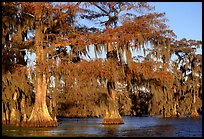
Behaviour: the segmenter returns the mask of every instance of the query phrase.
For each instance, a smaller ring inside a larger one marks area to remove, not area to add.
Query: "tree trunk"
[[[48,81],[49,78],[47,78],[46,72],[45,57],[42,44],[44,37],[42,32],[43,28],[41,21],[41,10],[40,5],[36,5],[39,6],[38,10],[35,11],[36,19],[35,23],[37,28],[36,29],[35,39],[36,55],[36,88],[35,101],[34,106],[27,124],[29,126],[45,127],[52,126],[57,126],[57,120],[53,120],[48,111],[47,105],[46,102],[46,97]]]
[[[17,92],[14,92],[12,99],[12,101],[10,103],[10,108],[9,106],[10,110],[9,116],[10,122],[10,124],[14,125],[18,125],[20,122],[20,116],[17,109],[18,105],[17,107]]]
[[[6,120],[6,124],[9,124],[10,121],[9,116],[9,104],[8,101],[5,105],[5,114]]]
[[[21,111],[22,119],[21,117],[21,122],[26,123],[27,121],[26,111],[25,104],[25,96],[26,95],[22,94],[22,98],[20,104]]]
[[[57,121],[52,119],[48,111],[48,109],[46,103],[46,98],[47,84],[46,75],[43,73],[42,77],[38,77],[37,80],[37,85],[35,99],[35,103],[32,111],[31,116],[28,121],[28,126],[41,126],[45,127],[52,126],[57,126]]]
[[[177,106],[178,102],[177,104],[177,100],[176,99],[174,103],[173,101],[173,107],[172,116],[174,117],[178,117]]]
[[[115,89],[115,83],[111,81],[108,81],[107,85],[108,93],[109,94],[107,98],[108,101],[106,102],[109,104],[106,104],[106,110],[105,115],[102,122],[104,124],[122,124],[124,123],[122,118],[119,113],[118,105],[118,101],[116,100],[118,100],[117,95]],[[117,58],[117,53],[115,53],[115,51],[111,43],[109,41],[108,46],[107,59],[109,59],[116,60]]]
[[[177,112],[178,98],[178,94],[175,86],[173,90],[174,96],[173,108],[172,115],[173,117],[177,117],[178,116]]]
[[[164,95],[164,102],[165,102],[163,106],[163,117],[166,118],[164,117],[169,117],[169,107],[168,98],[168,94],[163,86],[162,88]]]
[[[6,125],[7,121],[6,114],[6,110],[5,105],[2,100],[2,125]]]
[[[199,115],[197,111],[196,103],[197,95],[196,96],[197,88],[195,91],[195,89],[190,92],[192,93],[193,93],[193,100],[192,107],[192,111],[190,116],[193,117],[198,117]],[[193,92],[192,92],[192,91],[193,91]]]
[[[57,95],[58,91],[61,91],[61,87],[60,82],[61,78],[60,80],[60,75],[58,74],[56,74],[55,81],[55,87],[54,91],[52,95],[53,95],[52,100],[53,98],[52,102],[53,116],[52,116],[54,120],[55,118],[57,121],[57,117],[56,119],[57,115],[58,111],[57,103],[58,93]]]

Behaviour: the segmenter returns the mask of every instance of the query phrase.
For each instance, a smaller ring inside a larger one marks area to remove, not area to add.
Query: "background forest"
[[[199,40],[176,39],[176,34],[166,26],[167,20],[164,13],[156,13],[148,3],[142,2],[74,2],[64,4],[45,2],[2,2],[2,124],[9,124],[22,125],[24,124],[33,125],[32,121],[38,121],[34,125],[41,125],[42,122],[52,118],[56,126],[57,116],[72,117],[102,117],[109,118],[113,115],[117,118],[124,115],[136,116],[151,115],[161,115],[164,117],[182,117],[186,115],[197,117],[202,111],[202,55],[195,53],[197,48],[202,48],[202,42]],[[82,25],[79,21],[86,18],[100,27],[90,27]],[[34,66],[28,65],[29,53],[36,53],[36,58]],[[132,52],[136,52],[143,51],[143,55],[132,56]],[[90,49],[93,49],[95,58],[91,60],[90,55]],[[106,53],[106,59],[98,58],[102,52]]]

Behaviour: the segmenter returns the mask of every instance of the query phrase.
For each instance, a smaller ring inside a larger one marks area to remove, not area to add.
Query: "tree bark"
[[[25,105],[25,96],[26,95],[22,94],[22,98],[20,103],[21,113],[22,119],[21,117],[21,122],[26,123],[27,121],[26,111],[25,108],[26,110]]]
[[[106,105],[106,110],[105,115],[103,119],[102,124],[122,124],[124,123],[122,118],[119,113],[118,105],[118,101],[116,100],[118,100],[117,95],[115,89],[115,82],[111,81],[108,81],[107,85],[108,93],[109,94],[107,98],[109,100],[105,102],[109,103],[107,104]],[[108,60],[112,59],[110,60],[115,60],[117,59],[117,55],[115,55],[113,46],[112,46],[111,42],[108,43],[107,54],[107,58]]]
[[[197,98],[196,91],[197,93],[197,88],[195,91],[195,89],[190,92],[193,93],[193,100],[192,107],[192,111],[190,116],[193,117],[198,117],[199,115],[197,111],[196,102]]]
[[[57,122],[55,118],[55,120],[53,120],[48,111],[47,104],[46,105],[46,100],[47,82],[45,73],[43,73],[42,77],[37,76],[37,80],[35,100],[34,106],[30,117],[28,120],[28,126],[40,126],[44,127],[53,126],[57,126]]]
[[[17,103],[17,92],[14,92],[12,99],[12,102],[10,102],[10,112],[9,117],[11,126],[12,125],[14,125],[18,126],[20,123],[20,114],[17,108],[18,108]]]
[[[173,107],[172,116],[174,117],[178,117],[177,107],[178,103],[176,99],[174,103],[173,101]]]
[[[38,10],[35,11],[36,19],[35,23],[36,29],[35,39],[36,55],[36,88],[35,101],[34,106],[27,124],[29,126],[45,127],[52,126],[57,126],[57,120],[53,120],[48,111],[47,105],[46,102],[46,97],[48,81],[49,78],[47,78],[45,60],[45,55],[43,49],[42,43],[44,38],[42,31],[43,30],[43,26],[41,22],[41,14],[42,10],[39,4],[38,7],[39,5]]]

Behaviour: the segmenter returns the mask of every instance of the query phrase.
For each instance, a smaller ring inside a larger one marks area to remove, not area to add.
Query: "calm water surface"
[[[95,136],[102,137],[132,137],[136,136],[155,137],[202,137],[202,115],[198,118],[191,118],[187,117],[183,118],[172,118],[150,117],[123,117],[125,124],[115,125],[105,125],[101,124],[103,118],[59,118],[59,126],[54,128],[26,128],[24,127],[18,128],[10,126],[2,126],[2,135],[5,136],[50,136],[83,137],[92,137],[90,136],[97,137]]]

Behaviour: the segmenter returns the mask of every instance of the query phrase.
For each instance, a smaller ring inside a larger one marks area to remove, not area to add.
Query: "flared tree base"
[[[193,117],[194,118],[199,116],[198,112],[194,112],[192,113],[191,113],[190,117]]]
[[[124,122],[122,118],[104,118],[102,122],[102,124],[124,124]]]
[[[56,127],[58,126],[57,119],[53,120],[49,114],[48,111],[44,111],[41,109],[38,111],[33,111],[33,113],[31,115],[30,119],[26,120],[28,121],[23,121],[22,124],[22,126],[31,127]]]

